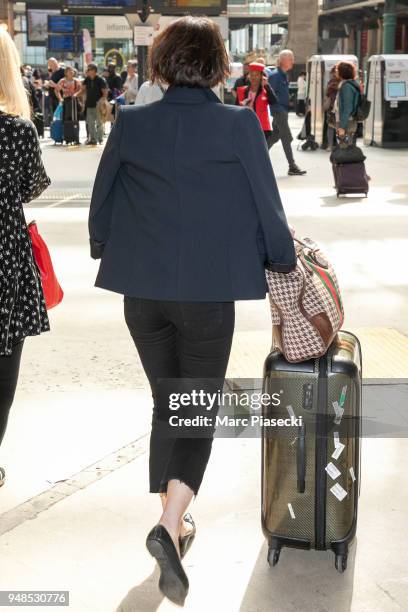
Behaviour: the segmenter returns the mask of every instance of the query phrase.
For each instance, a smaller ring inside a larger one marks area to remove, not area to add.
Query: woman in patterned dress
[[[49,323],[38,269],[33,258],[31,243],[22,205],[39,196],[50,183],[42,163],[41,154],[37,133],[30,119],[30,107],[20,74],[18,52],[10,36],[4,29],[0,29],[0,445],[6,429],[9,412],[13,401],[18,378],[21,355],[25,337],[36,335],[49,330]],[[0,486],[4,483],[5,471],[0,467]]]

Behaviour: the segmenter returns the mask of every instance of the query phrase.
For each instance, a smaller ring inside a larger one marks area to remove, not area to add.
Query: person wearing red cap
[[[269,105],[276,103],[277,99],[272,89],[268,83],[267,77],[265,73],[265,65],[258,61],[250,62],[248,75],[249,81],[249,85],[243,86],[237,88],[237,93],[236,104],[243,106],[247,106],[253,110],[258,116],[269,149],[270,147],[270,139],[272,132],[269,110]]]

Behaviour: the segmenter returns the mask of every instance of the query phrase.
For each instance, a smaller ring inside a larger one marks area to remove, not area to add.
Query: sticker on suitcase
[[[343,408],[345,403],[347,390],[347,385],[344,385],[342,389],[339,401],[339,406]]]
[[[347,493],[343,487],[338,483],[337,483],[333,486],[332,486],[330,490],[340,502],[341,501],[347,496]]]
[[[325,469],[329,476],[334,480],[338,478],[338,475],[339,477],[341,473],[335,465],[331,462],[329,462]]]
[[[333,459],[337,460],[340,456],[345,447],[345,445],[339,442],[338,442],[337,446],[336,446],[334,451],[331,456]]]
[[[336,416],[334,420],[335,425],[339,425],[341,421],[344,412],[344,408],[341,407],[337,401],[333,402],[332,403]]]
[[[289,512],[292,519],[295,519],[296,517],[291,503],[286,504],[288,505]]]

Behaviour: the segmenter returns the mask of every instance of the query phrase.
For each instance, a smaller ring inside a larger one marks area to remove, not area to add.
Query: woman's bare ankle
[[[180,523],[176,526],[173,521],[170,521],[164,513],[159,520],[159,524],[164,526],[168,532],[176,548],[178,555],[180,556],[179,542],[180,528]]]

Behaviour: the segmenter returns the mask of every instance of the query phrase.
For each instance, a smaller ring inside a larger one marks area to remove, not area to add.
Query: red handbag
[[[33,255],[38,268],[40,272],[41,281],[47,310],[51,309],[61,302],[64,294],[55,274],[49,251],[45,242],[39,233],[37,225],[35,221],[31,221],[28,225],[28,229],[32,244]]]

